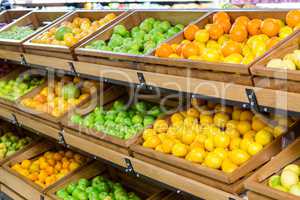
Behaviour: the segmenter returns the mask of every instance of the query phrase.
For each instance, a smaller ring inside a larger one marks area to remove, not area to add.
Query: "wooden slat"
[[[14,191],[5,185],[3,184],[1,184],[1,192],[2,192],[4,193],[12,199],[15,200],[27,200],[25,199]]]

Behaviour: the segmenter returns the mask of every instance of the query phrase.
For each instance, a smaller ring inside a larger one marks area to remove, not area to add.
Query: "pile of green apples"
[[[23,148],[33,140],[29,137],[24,137],[22,138],[16,135],[11,132],[8,132],[6,133],[0,137],[0,159],[4,159],[4,158],[9,156],[13,154],[17,151]]]
[[[33,28],[30,26],[14,26],[8,30],[0,32],[0,38],[3,39],[21,40],[25,38],[34,32]]]
[[[25,94],[30,91],[34,88],[38,86],[44,82],[44,78],[42,77],[34,77],[28,74],[26,74],[22,77],[19,77],[15,79],[7,80],[1,80],[0,83],[0,97],[13,101],[14,101]]]
[[[269,187],[285,192],[288,192],[294,195],[299,196],[300,196],[300,183],[299,179],[300,173],[300,168],[298,165],[294,164],[289,164],[291,165],[287,165],[282,171],[280,175],[274,175],[269,178],[268,183]]]
[[[88,180],[83,178],[78,181],[79,182],[70,183],[67,187],[60,190],[55,193],[60,199],[65,200],[141,200],[135,193],[131,192],[127,193],[127,192],[120,183],[115,183],[110,180],[105,178],[101,176],[95,176],[92,180]]]
[[[128,139],[132,137],[141,131],[146,127],[152,124],[157,117],[162,114],[160,107],[151,103],[143,101],[138,102],[128,107],[122,101],[116,100],[110,110],[105,111],[102,107],[95,107],[94,111],[83,117],[78,114],[74,114],[71,118],[71,122],[78,125],[97,130],[97,131],[123,139]]]
[[[138,26],[133,27],[129,32],[124,25],[118,25],[113,28],[113,32],[111,37],[109,41],[97,40],[92,42],[85,47],[87,48],[122,53],[135,54],[137,55],[142,54],[146,54],[150,52],[154,49],[161,43],[167,39],[171,37],[182,30],[183,30],[184,26],[182,24],[178,24],[174,26],[171,25],[170,22],[157,20],[153,18],[147,18]]]

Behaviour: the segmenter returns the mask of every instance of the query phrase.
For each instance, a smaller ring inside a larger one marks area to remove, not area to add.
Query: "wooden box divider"
[[[6,26],[11,23],[15,20],[19,18],[32,11],[32,9],[19,9],[21,10],[17,9],[19,10],[6,10],[0,13],[0,23],[4,23],[7,24],[0,29],[0,30]]]
[[[133,152],[133,156],[137,158],[156,165],[166,169],[199,181],[218,188],[227,192],[235,194],[238,194],[244,191],[243,183],[253,171],[260,167],[271,159],[271,158],[282,150],[282,137],[286,135],[292,131],[297,127],[299,122],[297,121],[291,125],[285,133],[278,137],[257,154],[253,156],[247,161],[243,165],[239,166],[236,170],[231,173],[226,173],[220,170],[213,169],[197,164],[188,161],[182,158],[179,158],[172,155],[162,153],[149,148],[142,147],[142,138],[140,137],[135,144],[130,147]]]
[[[1,182],[3,184],[10,188],[14,188],[14,191],[19,194],[24,198],[29,200],[34,199],[38,199],[42,196],[49,190],[54,187],[61,182],[81,170],[85,166],[89,164],[89,160],[82,166],[66,175],[66,176],[47,187],[43,188],[28,179],[12,169],[11,170],[11,166],[17,163],[19,163],[26,159],[33,159],[43,154],[44,152],[53,150],[54,149],[60,149],[61,147],[57,145],[45,140],[36,144],[36,145],[20,154],[14,157],[7,162],[0,168]]]
[[[178,23],[186,25],[206,15],[208,11],[198,11],[176,10],[172,11],[168,10],[135,10],[124,18],[115,23],[111,26],[96,35],[83,43],[79,47],[75,49],[75,53],[79,61],[88,62],[99,64],[107,64],[112,66],[132,68],[137,68],[142,63],[135,63],[138,61],[142,61],[144,57],[143,55],[136,55],[125,53],[118,53],[109,51],[105,51],[90,49],[86,49],[85,46],[91,42],[98,39],[105,40],[109,40],[113,32],[113,28],[117,25],[123,25],[129,30],[138,25],[145,19],[149,17],[152,17],[156,19],[169,21],[173,25]]]
[[[74,49],[98,33],[111,25],[115,22],[127,16],[130,12],[131,11],[117,10],[80,10],[74,12],[61,20],[53,24],[26,42],[25,41],[24,46],[26,53],[55,57],[60,58],[71,59],[71,60],[76,58],[74,55]],[[105,15],[110,13],[114,13],[118,16],[113,20],[100,27],[93,33],[85,37],[78,42],[78,43],[71,47],[57,45],[41,44],[33,43],[32,40],[37,38],[38,36],[51,29],[52,28],[57,27],[64,21],[71,21],[76,17],[84,17],[95,20],[99,20],[99,19],[104,17]]]
[[[269,61],[273,59],[278,58],[282,59],[286,55],[293,52],[295,50],[299,49],[300,41],[300,32],[299,30],[294,34],[284,43],[276,48],[274,48],[261,59],[252,66],[251,67],[251,72],[254,77],[254,86],[260,87],[281,90],[285,90],[291,92],[299,93],[300,87],[300,70],[294,70],[275,68],[267,68],[266,66]]]
[[[61,182],[51,189],[47,191],[46,196],[47,196],[46,200],[60,200],[56,195],[57,191],[65,187],[69,184],[77,181],[81,178],[91,179],[99,175],[109,178],[113,181],[117,181],[121,183],[125,187],[127,191],[132,191],[139,195],[146,200],[161,200],[171,192],[163,191],[155,186],[146,183],[140,180],[127,175],[120,171],[96,161],[94,161],[89,165],[83,168],[75,174]]]
[[[296,139],[295,141],[282,151],[265,165],[255,173],[245,182],[245,188],[254,193],[249,195],[261,199],[269,200],[276,199],[282,199],[291,200],[300,199],[300,198],[292,194],[285,192],[280,191],[272,188],[267,185],[268,179],[271,175],[279,174],[286,165],[291,164],[295,164],[300,165],[300,139]]]
[[[69,12],[65,11],[33,11],[18,19],[6,26],[2,29],[0,31],[6,31],[15,26],[26,26],[30,25],[31,26],[35,29],[33,33],[24,38],[20,40],[4,39],[0,39],[0,41],[1,49],[10,50],[20,52],[24,52],[24,49],[22,44],[27,40],[34,36],[36,34],[50,26],[50,25],[70,14]]]

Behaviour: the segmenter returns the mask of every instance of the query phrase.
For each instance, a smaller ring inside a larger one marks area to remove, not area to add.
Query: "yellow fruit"
[[[244,134],[251,130],[251,125],[249,121],[240,121],[237,126],[237,130],[242,134]]]
[[[21,164],[22,168],[24,169],[28,169],[30,167],[31,163],[31,161],[29,160],[23,160]]]
[[[198,134],[195,139],[194,142],[198,142],[202,144],[204,144],[205,140],[206,140],[207,136],[203,134]]]
[[[240,144],[242,140],[243,139],[238,138],[235,138],[231,139],[229,147],[230,150],[239,149],[240,148]]]
[[[220,54],[218,50],[216,49],[211,48],[207,48],[203,50],[202,56],[203,60],[210,62],[216,62],[220,60]]]
[[[255,142],[256,142],[264,146],[270,143],[271,143],[272,139],[273,139],[273,135],[269,132],[263,129],[263,130],[260,131],[256,133],[255,138]]]
[[[236,129],[238,124],[238,121],[234,120],[231,120],[227,122],[226,127],[228,129]]]
[[[253,156],[254,155],[261,151],[263,148],[264,147],[260,144],[255,142],[251,142],[248,147],[248,148],[247,152],[251,155]]]
[[[190,127],[194,124],[197,124],[198,122],[197,118],[191,116],[187,116],[184,120],[184,125],[188,127]]]
[[[254,137],[256,133],[255,131],[251,130],[249,131],[243,135],[243,139],[244,138],[254,139]]]
[[[197,148],[192,148],[190,152],[187,154],[186,159],[192,162],[199,163],[199,164],[202,163],[205,157],[206,153],[204,149],[203,148],[195,147]]]
[[[155,136],[156,135],[156,131],[155,133],[154,129],[152,129],[148,128],[150,129],[145,129],[143,133],[143,138],[145,141],[148,140],[149,137],[151,136]]]
[[[239,138],[240,136],[239,132],[235,129],[231,128],[227,129],[226,129],[225,133],[232,139],[235,138]]]
[[[252,129],[255,131],[259,131],[263,129],[266,125],[264,122],[258,119],[254,120],[252,122]]]
[[[213,138],[207,138],[204,143],[205,149],[208,151],[213,151],[214,149],[214,143]]]
[[[215,148],[213,152],[214,153],[215,153],[219,156],[220,156],[223,161],[226,157],[227,158],[228,153],[227,150],[223,149],[225,148],[221,148],[217,147],[219,148]]]
[[[172,154],[175,156],[179,157],[183,157],[187,154],[188,150],[186,145],[181,143],[177,143],[173,146],[172,150]]]
[[[225,106],[220,104],[217,104],[214,109],[216,113],[221,112],[229,114],[231,114],[233,111],[232,107]]]
[[[247,151],[249,146],[251,143],[252,141],[253,143],[253,139],[247,138],[243,138],[241,142],[240,143],[240,149],[245,150],[243,151]]]
[[[286,129],[284,127],[280,126],[276,126],[274,129],[273,135],[275,138],[281,135],[286,132]]]
[[[224,58],[224,63],[228,63],[239,64],[242,62],[243,58],[243,56],[237,53],[234,53]]]
[[[162,148],[164,153],[171,153],[172,151],[172,149],[175,143],[172,139],[166,138],[166,139],[162,141]]]
[[[218,133],[220,134],[216,134],[214,137],[214,146],[222,148],[226,148],[228,147],[230,143],[230,139],[229,135],[228,135],[224,133]]]
[[[232,150],[229,154],[229,157],[232,162],[237,165],[241,165],[247,161],[250,157],[248,153],[247,152],[240,149],[234,149],[236,150]]]
[[[203,148],[204,150],[204,143],[200,143],[200,142],[195,141],[191,144],[190,145],[191,150],[193,148]]]
[[[159,137],[160,141],[162,141],[167,138],[167,137],[166,133],[161,133],[157,135]]]
[[[170,126],[172,127],[169,127],[167,132],[166,135],[168,137],[174,139],[176,139],[176,135],[177,129],[175,126]]]
[[[155,136],[151,136],[147,139],[149,140],[144,141],[143,146],[148,148],[152,148],[155,149],[161,142],[160,138],[156,135]]]
[[[243,121],[248,121],[246,120],[251,121],[253,117],[253,113],[251,111],[245,110],[247,111],[242,111],[240,115],[240,120]]]
[[[183,122],[183,116],[179,113],[174,113],[171,117],[171,122],[174,124],[181,122]]]
[[[216,154],[212,152],[210,152],[210,154],[209,152],[205,158],[204,163],[204,164],[209,167],[215,169],[219,169],[221,167],[222,163],[222,158]]]
[[[168,124],[165,120],[159,119],[157,120],[156,120],[153,126],[153,128],[156,132],[161,133],[167,132],[168,128]]]
[[[186,133],[182,135],[182,139],[181,139],[183,143],[188,145],[193,143],[197,135],[198,134],[194,133],[196,132],[190,129],[189,129],[185,132]]]
[[[235,164],[229,159],[224,159],[222,163],[222,171],[226,173],[231,173],[236,169],[237,169],[238,166]]]
[[[226,127],[226,124],[229,120],[229,116],[227,114],[223,113],[217,113],[214,117],[214,123],[217,127],[224,128]]]
[[[80,165],[76,162],[71,162],[69,166],[69,170],[72,171],[80,167]]]
[[[213,122],[213,120],[212,115],[205,115],[201,114],[200,117],[200,124],[205,125],[212,124]]]
[[[238,110],[234,110],[232,114],[232,119],[235,120],[239,121],[240,120],[240,116],[242,112],[241,110],[237,109]]]
[[[263,129],[263,130],[267,131],[271,133],[275,132],[274,131],[274,129],[268,126]]]
[[[199,117],[199,112],[194,108],[189,108],[187,111],[187,115],[195,118]]]
[[[207,30],[203,29],[199,30],[195,33],[195,40],[198,42],[204,43],[208,41],[209,39],[209,32]]]
[[[156,146],[155,150],[160,152],[165,153],[163,149],[163,148],[162,144],[158,144],[160,145]]]

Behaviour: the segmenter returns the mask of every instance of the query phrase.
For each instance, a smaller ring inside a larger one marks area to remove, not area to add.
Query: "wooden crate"
[[[11,166],[17,163],[19,163],[26,159],[33,159],[37,157],[47,151],[55,149],[59,149],[60,147],[53,144],[48,141],[44,141],[37,144],[31,148],[19,155],[13,158],[4,164],[0,169],[0,182],[9,187],[14,189],[15,192],[19,194],[24,198],[29,200],[36,199],[40,199],[41,196],[44,196],[45,192],[49,190],[55,186],[55,185],[77,173],[80,169],[84,167],[84,165],[66,175],[65,177],[59,180],[53,184],[45,188],[43,188],[21,175],[17,172],[12,169],[11,170]],[[87,161],[86,165],[89,163]]]
[[[23,9],[21,10],[7,10],[0,13],[0,23],[6,23],[7,25],[11,23],[15,20],[19,18],[32,11],[31,9]],[[3,29],[6,25],[3,27],[2,27]]]
[[[260,169],[252,176],[245,182],[245,186],[249,191],[253,192],[262,199],[265,198],[266,200],[271,199],[282,199],[291,200],[300,199],[300,197],[298,197],[289,193],[283,192],[272,188],[267,185],[268,178],[275,174],[280,174],[282,170],[286,165],[291,164],[295,164],[300,165],[300,139],[296,139],[294,142],[276,156],[264,166]]]
[[[7,196],[14,200],[27,200],[21,196],[12,189],[3,184],[0,185],[1,189],[1,192],[5,193]]]
[[[29,13],[18,19],[12,23],[0,30],[4,31],[8,30],[14,26],[25,26],[32,25],[35,30],[34,32],[23,39],[22,40],[0,39],[0,48],[2,49],[16,51],[20,52],[24,52],[24,49],[22,45],[24,42],[32,37],[36,34],[50,26],[50,24],[55,22],[61,19],[65,16],[69,14],[67,11],[33,11]]]
[[[156,151],[152,149],[143,147],[142,144],[143,141],[141,137],[135,144],[130,147],[133,152],[133,156],[137,158],[156,165],[166,169],[185,176],[189,178],[194,179],[230,193],[238,194],[244,191],[243,183],[253,171],[260,167],[265,163],[269,161],[272,157],[281,151],[282,147],[282,137],[287,134],[295,128],[299,124],[296,121],[289,129],[287,132],[278,137],[268,145],[261,151],[252,157],[242,165],[237,168],[236,170],[231,173],[226,173],[222,171],[209,168],[199,164],[195,164],[184,159],[176,157],[172,155],[166,154]]]
[[[127,191],[131,191],[134,192],[142,198],[140,199],[151,200],[160,200],[171,193],[165,191],[163,192],[157,187],[149,184],[139,179],[134,178],[125,174],[125,173],[105,165],[97,161],[96,161],[82,169],[77,173],[61,182],[54,187],[46,193],[46,200],[60,200],[56,195],[56,193],[59,189],[64,188],[69,184],[77,181],[81,178],[91,179],[99,175],[106,177],[113,181],[117,181],[121,183],[125,187]]]
[[[127,12],[119,10],[101,10],[97,11],[93,10],[88,11],[86,10],[78,10],[80,11],[76,11],[62,20],[54,24],[43,31],[41,32],[30,40],[24,43],[24,46],[26,53],[36,54],[37,55],[41,55],[69,59],[75,59],[74,53],[74,49],[86,41],[88,38],[92,37],[98,33],[111,25],[115,22],[121,19],[126,16],[129,12]],[[49,30],[54,27],[59,27],[60,24],[64,21],[72,21],[74,18],[79,17],[84,17],[94,20],[98,20],[103,17],[107,14],[110,14],[108,13],[113,13],[117,15],[117,17],[103,26],[98,28],[95,32],[85,37],[78,42],[78,43],[71,47],[56,45],[42,44],[32,43],[31,41],[39,36],[43,33],[48,31]]]
[[[113,25],[82,44],[78,48],[74,49],[79,61],[89,62],[99,64],[106,64],[120,67],[120,66],[132,68],[136,68],[137,63],[134,62],[143,60],[144,56],[140,55],[136,55],[124,53],[118,53],[114,52],[89,49],[84,48],[86,45],[95,40],[101,39],[102,40],[109,40],[113,32],[113,28],[117,25],[123,25],[129,30],[138,25],[145,19],[149,17],[152,17],[159,20],[166,20],[173,24],[179,24],[187,25],[191,22],[198,19],[199,17],[203,17],[207,12],[203,11],[190,11],[178,10],[174,11],[166,10],[146,10],[136,10],[131,13],[126,17],[113,24]],[[102,58],[108,58],[108,61]],[[125,62],[130,61],[132,62]]]
[[[259,60],[262,56],[255,59],[254,61],[247,65],[240,64],[222,63],[218,63],[202,61],[195,61],[187,59],[182,59],[162,58],[154,56],[155,50],[153,52],[146,56],[140,61],[146,63],[156,64],[162,67],[167,66],[172,69],[176,70],[181,67],[182,68],[196,69],[199,74],[199,78],[206,78],[210,80],[222,81],[233,82],[238,84],[247,85],[252,85],[249,68],[253,64]],[[284,19],[288,11],[277,11],[275,12],[271,10],[255,10],[251,11],[226,11],[231,18],[231,19],[235,19],[240,16],[246,16],[250,19],[259,18],[259,19],[274,18],[275,15],[279,19]],[[207,24],[212,23],[213,16],[217,11],[211,13],[205,17],[200,19],[193,23],[202,29]],[[180,43],[184,38],[183,31],[176,36],[166,41],[169,44]],[[282,44],[292,36],[290,36],[283,40],[273,47],[268,52]],[[228,79],[224,78],[220,78],[220,76],[228,76]],[[148,68],[149,66],[145,64],[144,68]],[[218,73],[214,75],[212,74],[218,72]],[[241,77],[239,78],[239,74]]]
[[[300,87],[300,70],[293,70],[273,68],[267,68],[266,66],[268,62],[272,59],[277,58],[282,58],[286,55],[293,52],[294,50],[299,49],[300,35],[300,30],[287,41],[281,45],[276,48],[274,48],[260,60],[251,67],[251,72],[254,76],[254,85],[258,87],[268,88],[272,89],[281,90],[286,90],[284,91],[299,93]]]
[[[247,194],[248,200],[273,200],[273,199],[266,197],[268,196],[261,195],[257,193],[250,191],[248,191]]]

